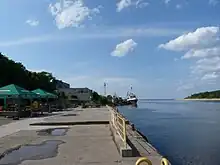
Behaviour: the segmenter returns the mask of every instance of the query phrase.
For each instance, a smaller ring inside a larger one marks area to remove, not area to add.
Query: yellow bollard
[[[152,165],[152,162],[146,157],[141,157],[143,158],[139,158],[137,161],[135,165],[141,165],[141,163],[147,163],[148,165]]]
[[[170,165],[169,161],[165,158],[162,158],[161,163],[161,165]]]

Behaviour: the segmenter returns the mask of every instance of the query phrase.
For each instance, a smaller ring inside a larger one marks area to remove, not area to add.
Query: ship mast
[[[130,87],[130,92],[128,89],[127,93],[127,97],[129,97],[129,96],[132,92],[132,84]]]
[[[106,96],[106,86],[107,86],[106,82],[104,82],[104,96]]]

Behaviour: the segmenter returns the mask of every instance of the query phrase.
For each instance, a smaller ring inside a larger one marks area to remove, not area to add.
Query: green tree
[[[186,99],[196,99],[209,98],[209,99],[214,98],[220,98],[220,90],[216,90],[218,91],[213,91],[207,92],[209,91],[192,94],[191,96],[186,97]]]
[[[107,105],[109,102],[107,98],[108,97],[102,96],[101,95],[100,100],[101,105]]]
[[[92,93],[91,100],[96,103],[99,102],[101,97],[100,96],[97,92],[93,91]]]
[[[111,95],[107,95],[107,99],[108,101],[112,101],[113,97]]]
[[[0,54],[0,76],[1,74],[0,82],[0,86],[4,86],[10,84],[15,84],[27,89],[32,90],[38,88],[40,88],[50,92],[52,92],[54,91],[56,87],[55,83],[55,79],[51,73],[44,72],[40,72],[40,73],[28,71],[22,64],[23,63],[17,63],[10,59],[9,59],[1,53]]]

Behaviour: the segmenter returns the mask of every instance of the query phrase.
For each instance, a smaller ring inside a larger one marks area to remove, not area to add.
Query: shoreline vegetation
[[[59,91],[56,85],[58,80],[55,76],[54,78],[53,74],[45,71],[38,71],[40,72],[28,70],[21,62],[16,62],[4,55],[0,52],[0,76],[1,74],[0,83],[0,87],[2,87],[11,84],[15,84],[23,88],[31,91],[39,88],[48,92],[50,92],[57,95],[58,96],[58,100],[64,104],[67,104],[68,99],[64,92],[59,92]],[[115,105],[123,105],[127,104],[126,100],[125,100],[121,97],[116,97],[109,95],[108,96],[104,96],[94,91],[92,91],[91,101],[88,101],[87,104],[91,103],[95,105],[113,105],[112,99],[113,100],[114,98],[115,103]],[[0,101],[0,105],[3,104],[3,100],[1,98]]]
[[[203,92],[192,94],[192,95],[185,98],[183,100],[198,101],[220,101],[220,90],[215,90],[217,91],[209,91]]]
[[[193,101],[220,101],[220,98],[185,98],[183,99],[178,99],[176,100],[180,100]]]

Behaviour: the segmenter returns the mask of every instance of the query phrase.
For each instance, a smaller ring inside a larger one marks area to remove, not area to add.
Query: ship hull
[[[137,105],[138,99],[128,99],[127,102],[132,105]]]

